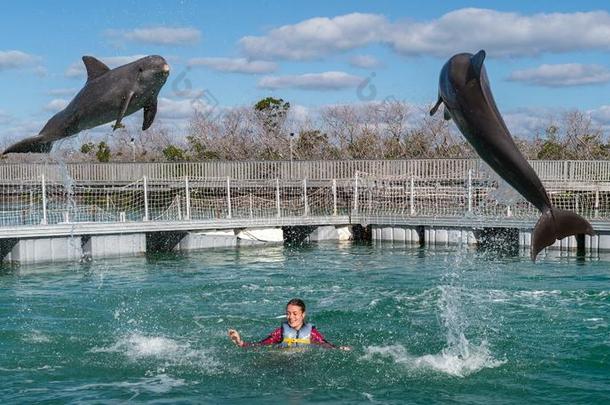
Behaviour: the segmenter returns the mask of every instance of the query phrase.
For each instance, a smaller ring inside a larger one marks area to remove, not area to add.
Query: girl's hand
[[[349,346],[339,346],[339,350],[347,351],[351,351],[353,349]]]
[[[228,335],[231,340],[237,345],[241,347],[242,347],[244,343],[243,342],[239,334],[236,330],[232,329],[229,329],[228,331]]]

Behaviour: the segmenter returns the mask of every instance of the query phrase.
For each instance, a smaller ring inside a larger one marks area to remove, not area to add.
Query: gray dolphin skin
[[[448,60],[441,70],[439,82],[439,97],[437,103],[430,111],[430,115],[434,115],[442,103],[444,106],[444,119],[453,119],[462,133],[479,155],[490,167],[542,213],[533,231],[531,246],[531,257],[534,262],[539,252],[559,239],[578,234],[594,235],[594,231],[589,222],[575,213],[554,208],[540,179],[516,146],[493,99],[484,65],[485,51],[481,50],[477,54],[463,53],[455,55]]]
[[[88,77],[85,85],[67,106],[48,121],[38,135],[23,140],[7,148],[3,153],[49,153],[55,141],[74,135],[81,131],[116,120],[112,130],[123,127],[121,121],[124,117],[144,108],[143,130],[148,129],[153,122],[157,109],[157,97],[169,74],[170,67],[162,56],[151,55],[111,70],[102,62],[91,56],[82,56]]]

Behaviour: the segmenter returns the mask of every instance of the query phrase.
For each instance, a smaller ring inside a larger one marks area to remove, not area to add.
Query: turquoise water
[[[275,247],[205,252],[186,256],[166,255],[78,264],[34,266],[4,269],[0,273],[0,396],[6,402],[107,402],[304,403],[521,403],[526,400],[549,403],[603,403],[610,399],[610,258],[541,257],[535,265],[525,256],[503,258],[463,248],[427,249],[361,244],[320,244],[295,248]],[[310,319],[331,342],[353,346],[353,352],[318,349],[294,352],[265,348],[244,350],[233,346],[226,336],[227,328],[237,328],[246,340],[261,339],[280,323],[285,301],[298,296],[307,302]]]

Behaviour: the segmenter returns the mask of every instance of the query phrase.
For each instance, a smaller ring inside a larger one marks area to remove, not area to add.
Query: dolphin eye
[[[139,72],[143,72],[143,69],[141,67],[137,70],[139,70]]]

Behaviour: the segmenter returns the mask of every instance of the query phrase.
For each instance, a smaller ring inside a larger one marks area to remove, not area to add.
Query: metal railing
[[[486,179],[494,176],[491,170],[479,159],[414,159],[412,160],[363,160],[285,161],[212,161],[173,163],[70,163],[62,164],[40,163],[0,164],[0,184],[44,175],[49,180],[59,181],[67,177],[77,182],[106,183],[126,183],[134,181],[145,176],[152,180],[167,180],[180,179],[186,176],[194,178],[211,178],[228,177],[238,180],[299,179],[322,180],[355,178],[357,171],[378,176],[403,176],[421,178],[464,179],[470,171],[474,179]],[[529,162],[543,181],[573,182],[610,182],[610,161],[556,161],[534,160]]]
[[[84,182],[49,179],[43,175],[0,185],[0,228],[75,223],[160,222],[232,219],[245,221],[300,217],[305,223],[310,218],[355,215],[361,218],[382,216],[405,217],[479,217],[483,219],[512,218],[537,218],[540,212],[514,192],[508,197],[499,195],[506,192],[495,179],[476,179],[475,172],[471,169],[462,177],[375,176],[358,172],[352,179],[332,179],[313,182],[306,178],[298,179],[242,180],[229,177],[203,178],[185,176],[174,179],[155,180],[144,176],[127,185],[92,184]],[[590,219],[605,220],[610,219],[610,183],[598,182],[563,182],[544,182],[553,205],[559,208],[573,211]]]

